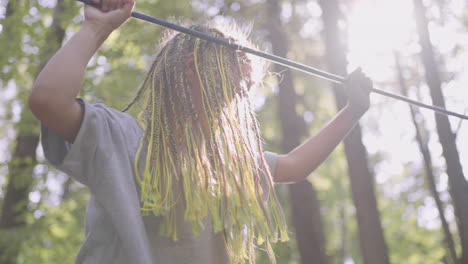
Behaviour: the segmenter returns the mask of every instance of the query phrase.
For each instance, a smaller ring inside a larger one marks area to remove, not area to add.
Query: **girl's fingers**
[[[111,6],[112,0],[103,0],[103,11],[106,12],[111,11]]]
[[[135,4],[135,0],[123,0],[124,2],[124,8],[129,11],[130,11],[134,8]]]
[[[119,2],[121,1],[117,0],[112,0],[111,5],[111,10],[114,10],[119,9]]]
[[[345,81],[345,85],[350,89],[352,89],[357,92],[360,93],[365,94],[369,94],[371,91],[373,86],[372,81],[372,80],[363,73],[361,68],[360,67],[355,70],[347,77]]]
[[[366,90],[366,92],[369,93],[371,92],[373,87],[373,83],[371,79],[367,77],[366,78],[365,82],[366,86],[365,84]]]
[[[348,75],[348,76],[345,80],[344,84],[349,87],[358,89],[363,90],[366,92],[370,92],[372,88],[372,82],[370,78],[365,75],[362,71],[361,67],[358,67],[358,68]]]
[[[112,11],[115,9],[114,5],[115,7],[115,2],[117,1],[113,0],[108,0],[109,4],[108,5],[109,10],[107,11]]]
[[[108,6],[108,0],[102,0],[101,3],[101,9],[103,12],[107,12],[108,8],[107,10]]]
[[[356,83],[360,81],[364,76],[364,73],[363,75],[361,67],[359,67],[353,71],[347,78],[348,81],[347,82],[348,84],[352,83]]]
[[[91,0],[91,3],[95,5],[92,6],[97,8],[101,7],[102,10],[102,1],[104,0]]]

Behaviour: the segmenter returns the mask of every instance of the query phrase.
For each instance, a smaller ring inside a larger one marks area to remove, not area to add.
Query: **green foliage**
[[[82,187],[71,193],[69,197],[57,206],[51,206],[44,203],[39,204],[34,210],[34,215],[29,218],[30,225],[27,229],[27,236],[22,248],[18,263],[21,264],[46,263],[57,263],[70,264],[74,263],[76,255],[81,244],[84,239],[84,221],[86,204],[89,198],[89,191]]]
[[[27,13],[29,6],[23,1],[8,1],[5,12],[5,18],[2,22],[2,32],[0,35],[0,40],[3,50],[8,50],[8,52],[0,52],[0,67],[1,65],[0,78],[3,80],[8,80],[16,76],[15,65],[18,61],[24,55],[21,46],[22,38],[24,34],[29,28],[23,23],[22,19]]]
[[[427,210],[428,205],[432,202],[432,198],[424,185],[424,174],[419,174],[413,175],[409,174],[408,170],[404,170],[400,175],[396,175],[382,186],[401,186],[403,182],[411,181],[415,183],[407,186],[402,190],[390,199],[383,199],[379,201],[380,209],[385,213],[381,215],[388,246],[392,249],[391,259],[392,263],[405,263],[414,264],[423,262],[436,264],[443,263],[443,258],[446,253],[444,248],[443,235],[439,227],[427,227],[427,221],[432,222],[436,219],[421,219],[422,210]],[[392,187],[387,187],[385,192],[393,192]]]

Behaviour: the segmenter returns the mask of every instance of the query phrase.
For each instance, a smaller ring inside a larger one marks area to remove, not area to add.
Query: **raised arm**
[[[73,142],[79,130],[83,116],[83,110],[81,106],[75,99],[82,84],[85,71],[88,62],[112,31],[117,28],[129,18],[135,3],[135,0],[103,0],[103,4],[102,11],[90,6],[85,6],[85,20],[80,29],[51,59],[42,70],[38,76],[35,82],[29,98],[29,107],[38,119],[45,125],[67,140]],[[100,0],[94,0],[97,4]]]
[[[280,183],[289,183],[302,181],[323,162],[352,129],[369,107],[369,93],[372,87],[372,82],[358,69],[351,74],[347,79],[345,84],[348,96],[348,104],[336,115],[334,119],[330,122],[314,136],[310,138],[289,153],[278,157],[277,168],[274,181]]]

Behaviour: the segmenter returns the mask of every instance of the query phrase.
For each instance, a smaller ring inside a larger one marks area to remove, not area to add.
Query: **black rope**
[[[281,65],[307,73],[338,84],[342,84],[346,78],[330,73],[293,61],[271,54],[243,46],[227,40],[218,38],[213,36],[166,21],[158,18],[134,11],[130,14],[134,18],[162,26],[174,30],[187,34],[231,48],[255,55]],[[453,112],[441,107],[422,103],[400,95],[373,88],[370,91],[376,93],[412,104],[423,108],[430,109],[440,114],[451,115],[463,119],[468,120],[468,116]],[[98,5],[90,0],[76,0],[99,8],[100,8],[102,1]]]

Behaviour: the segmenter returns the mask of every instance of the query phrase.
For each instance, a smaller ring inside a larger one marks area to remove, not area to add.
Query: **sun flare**
[[[393,51],[405,52],[406,50],[415,48],[410,46],[412,38],[415,36],[415,28],[413,20],[411,1],[405,0],[395,0],[391,1],[379,0],[363,0],[356,3],[348,18],[348,30],[349,60],[351,69],[360,66],[365,70],[367,74],[377,80],[384,78],[388,78],[388,67],[393,67]]]

